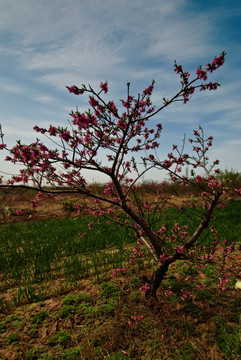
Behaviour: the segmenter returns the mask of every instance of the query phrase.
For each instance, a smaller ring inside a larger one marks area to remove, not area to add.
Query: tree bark
[[[156,292],[165,276],[168,270],[168,268],[170,264],[168,261],[164,261],[166,262],[159,264],[157,268],[152,275],[151,280],[150,278],[149,288],[146,293],[146,297],[151,297],[157,300],[157,297]]]
[[[184,257],[183,255],[177,252],[171,256],[164,262],[159,264],[157,268],[152,275],[149,284],[149,289],[146,293],[146,297],[151,297],[157,299],[156,292],[165,276],[168,270],[170,264]],[[214,198],[211,204],[209,209],[191,237],[184,246],[185,251],[189,250],[192,246],[197,240],[205,229],[207,228],[209,223],[215,207],[217,204],[218,200],[222,193],[218,193]]]

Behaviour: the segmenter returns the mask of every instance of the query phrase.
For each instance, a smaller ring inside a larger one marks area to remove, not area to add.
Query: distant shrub
[[[230,185],[230,182],[236,188],[240,188],[241,186],[241,173],[233,169],[229,170],[225,169],[225,171],[221,171],[217,178],[227,185]]]

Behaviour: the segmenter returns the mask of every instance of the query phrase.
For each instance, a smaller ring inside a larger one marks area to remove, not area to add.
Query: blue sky
[[[131,93],[136,94],[149,85],[154,77],[156,83],[153,100],[157,106],[163,97],[169,98],[179,90],[179,78],[173,70],[174,60],[183,65],[184,69],[194,75],[196,67],[200,64],[204,65],[226,49],[227,55],[225,64],[213,74],[211,80],[220,80],[222,86],[217,91],[196,93],[188,104],[177,103],[157,115],[156,121],[163,123],[163,130],[160,150],[164,157],[172,148],[173,143],[180,143],[185,132],[188,138],[200,123],[208,135],[214,136],[213,148],[209,155],[211,159],[220,159],[220,169],[233,169],[241,171],[241,29],[241,0],[204,0],[200,1],[184,0],[47,0],[2,0],[0,5],[0,120],[5,136],[5,142],[11,147],[20,137],[26,144],[33,141],[40,135],[33,131],[33,126],[67,125],[70,111],[78,106],[82,110],[88,110],[88,98],[69,94],[65,86],[75,84],[89,83],[97,86],[101,81],[108,80],[109,84],[108,99],[117,101],[126,96],[126,82],[131,81]],[[16,172],[9,164],[3,161],[5,154],[0,151],[0,171]]]

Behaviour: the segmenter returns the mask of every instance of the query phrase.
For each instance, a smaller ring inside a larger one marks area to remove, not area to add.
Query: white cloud
[[[41,103],[48,103],[54,101],[54,98],[50,96],[46,96],[42,95],[43,96],[36,96],[35,95],[34,100]]]
[[[112,77],[122,77],[130,71],[140,77],[140,70],[135,64],[138,51],[141,62],[141,57],[160,57],[160,61],[167,59],[172,62],[178,53],[181,59],[188,58],[196,58],[207,50],[206,37],[211,30],[207,18],[188,17],[180,11],[187,2],[183,0],[178,0],[170,2],[163,1],[159,2],[152,1],[147,6],[144,0],[131,2],[126,0],[116,3],[113,7],[113,1],[95,1],[81,2],[72,0],[68,2],[60,1],[48,1],[30,2],[26,0],[21,2],[12,0],[13,6],[9,9],[4,3],[0,4],[0,14],[8,13],[8,17],[13,19],[15,26],[10,28],[6,16],[2,15],[1,27],[14,34],[17,40],[14,45],[14,52],[18,54],[22,64],[27,70],[48,71],[43,76],[53,77],[53,85],[57,84],[55,78],[56,71],[63,73],[73,72],[93,78],[102,74],[106,74]],[[194,26],[199,31],[190,33],[190,31]],[[50,73],[54,70],[55,74]]]
[[[228,140],[226,143],[229,145],[234,145],[241,146],[241,139],[231,139],[233,140]]]
[[[232,132],[238,137],[241,129],[240,120],[241,114],[240,95],[241,91],[239,66],[238,61],[241,47],[232,37],[222,33],[222,25],[241,12],[223,3],[201,9],[200,4],[190,0],[155,1],[135,0],[91,0],[87,1],[71,0],[38,0],[11,0],[0,2],[0,29],[2,36],[0,64],[4,66],[5,76],[0,78],[0,87],[4,92],[5,97],[1,105],[1,116],[10,136],[14,138],[20,123],[21,127],[16,136],[31,140],[37,136],[32,130],[33,125],[48,126],[49,123],[63,123],[68,117],[68,112],[77,105],[84,111],[88,109],[88,96],[78,97],[68,94],[66,85],[89,83],[98,89],[99,81],[109,80],[109,92],[107,98],[117,100],[126,96],[126,82],[131,80],[131,93],[136,95],[155,78],[156,84],[152,102],[159,105],[163,97],[169,98],[179,90],[179,78],[173,71],[173,59],[184,65],[185,70],[195,72],[196,66],[209,61],[227,45],[228,56],[224,67],[214,74],[212,80],[221,80],[222,87],[216,91],[195,94],[188,104],[173,104],[156,117],[164,122],[171,131],[166,137],[170,139],[181,131],[180,136],[199,122],[217,133],[219,150],[228,146],[230,152],[238,150]],[[221,145],[221,140],[229,138],[230,144]],[[34,118],[30,120],[31,110]]]
[[[0,88],[2,91],[6,91],[11,93],[20,94],[22,92],[22,88],[18,85],[12,83],[8,83],[7,80],[0,80]]]

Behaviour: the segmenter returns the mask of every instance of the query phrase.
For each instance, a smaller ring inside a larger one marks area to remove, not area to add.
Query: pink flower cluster
[[[214,71],[224,64],[225,58],[226,53],[224,51],[219,57],[215,57],[211,64],[210,63],[206,64],[206,70],[203,70],[200,66],[196,71],[196,73],[199,79],[202,80],[202,79],[205,80],[207,79],[207,72],[212,72]]]
[[[67,87],[70,93],[74,93],[75,95],[79,95],[84,93],[84,89],[79,89],[77,86],[73,85],[69,87]]]
[[[182,67],[181,65],[177,65],[176,60],[174,64],[175,65],[174,70],[177,74],[180,74],[181,82],[183,87],[182,92],[183,102],[184,104],[188,102],[190,98],[190,95],[192,95],[197,87],[200,87],[200,90],[216,90],[219,85],[219,83],[215,82],[210,82],[206,84],[203,84],[196,86],[191,85],[194,81],[189,82],[189,78],[190,74],[189,72],[184,72]],[[200,65],[196,70],[197,79],[206,81],[208,76],[207,75],[208,72],[212,72],[214,71],[224,64],[226,52],[223,52],[219,57],[215,57],[211,64],[210,63],[206,64],[206,67],[204,71]]]
[[[129,261],[130,265],[134,265],[135,263],[135,258],[139,257],[139,258],[144,256],[144,255],[140,248],[139,247],[135,247],[134,249],[133,247],[133,255],[131,255]]]
[[[130,320],[128,322],[129,326],[134,327],[132,326],[136,326],[140,323],[139,322],[143,320],[144,316],[142,315],[141,315],[138,317],[131,315]]]
[[[18,215],[22,215],[26,213],[27,212],[23,209],[20,209],[16,211],[17,216]]]
[[[210,83],[202,84],[200,89],[201,91],[204,90],[208,90],[206,89],[211,90],[216,90],[218,86],[219,86],[221,85],[217,82],[208,82]]]
[[[147,88],[143,91],[143,95],[146,96],[146,95],[151,96],[154,88],[154,80],[153,83]]]
[[[224,51],[219,57],[215,57],[213,61],[212,60],[212,64],[208,63],[206,66],[206,70],[212,72],[214,71],[224,64],[225,60],[225,56],[226,54]]]
[[[167,257],[165,253],[164,253],[160,255],[160,258],[161,262],[166,262],[164,261],[168,260],[168,255]]]
[[[207,80],[207,71],[203,70],[202,68],[198,68],[196,71],[197,76],[199,80]]]
[[[142,295],[145,295],[146,293],[150,288],[149,284],[148,283],[144,283],[146,284],[139,289]]]
[[[103,83],[103,82],[100,83],[100,87],[104,92],[105,93],[109,92],[108,91],[108,82],[107,81]]]
[[[230,275],[229,273],[225,273],[224,275],[224,279],[223,280],[220,276],[219,278],[219,282],[218,286],[219,290],[223,292],[223,291],[227,290],[226,289],[225,285],[229,282]]]
[[[96,116],[83,113],[81,115],[77,110],[74,114],[73,112],[69,115],[71,115],[73,119],[72,124],[78,126],[78,127],[79,130],[84,129],[88,129],[90,125],[90,124],[97,125],[97,121]]]
[[[169,286],[168,288],[169,289],[165,291],[164,294],[165,296],[169,296],[173,294],[172,287],[173,286]]]
[[[206,286],[204,283],[200,283],[202,284],[198,284],[197,287],[198,289],[202,291]]]
[[[111,276],[112,277],[116,277],[118,273],[123,272],[124,272],[128,269],[124,266],[123,267],[114,269],[112,269]]]
[[[236,195],[237,193],[240,197],[241,195],[241,188],[239,189],[235,189]]]
[[[188,291],[184,289],[181,289],[181,291],[183,295],[182,295],[185,300],[188,299],[189,299],[193,296],[192,295],[191,291]]]

